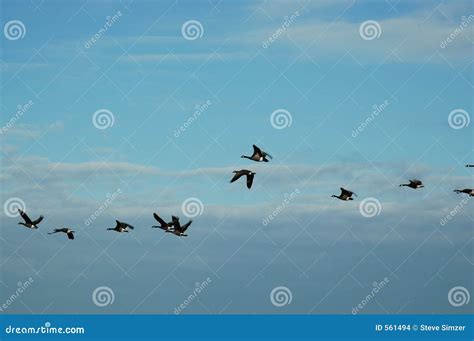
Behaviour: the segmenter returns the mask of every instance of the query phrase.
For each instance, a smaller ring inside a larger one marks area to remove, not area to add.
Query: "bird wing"
[[[18,211],[22,218],[24,219],[25,223],[30,224],[32,224],[32,221],[31,220],[25,212],[19,209],[18,210]]]
[[[230,182],[232,182],[230,183],[234,182],[240,178],[243,174],[241,171],[238,171],[238,173],[237,171],[233,177]]]
[[[135,227],[131,225],[126,223],[122,223],[124,228],[129,228],[133,230],[134,228]]]
[[[423,182],[417,179],[414,179],[409,181],[415,185],[421,185],[422,183]]]
[[[121,227],[122,225],[122,223],[120,221],[116,220],[115,219],[116,223],[115,229],[117,229]]]
[[[340,189],[341,191],[341,196],[351,196],[352,194],[352,192],[341,187]]]
[[[267,156],[271,159],[273,159],[272,155],[268,154],[267,152],[263,152],[264,156]]]
[[[44,218],[45,217],[41,216],[39,218],[32,222],[35,226],[36,225],[40,223]]]
[[[254,151],[252,156],[258,154],[258,155],[262,155],[262,152],[260,148],[255,145],[253,145],[253,147]]]
[[[153,213],[154,218],[160,223],[161,227],[167,227],[168,225],[164,220],[155,213]]]
[[[175,216],[172,216],[172,221],[173,227],[177,230],[179,230],[181,227],[179,220],[179,218]]]
[[[183,231],[183,234],[192,223],[192,220],[190,220],[190,221],[182,226],[181,227],[180,231],[181,230],[182,233]]]
[[[248,174],[247,177],[247,187],[250,189],[253,183],[254,175],[255,174]]]
[[[73,240],[74,238],[74,234],[71,232],[69,232],[67,233],[68,239]]]

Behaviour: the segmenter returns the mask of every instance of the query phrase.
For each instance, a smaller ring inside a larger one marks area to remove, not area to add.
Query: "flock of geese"
[[[163,220],[157,213],[153,213],[153,217],[160,224],[151,227],[162,229],[166,233],[171,233],[179,237],[183,237],[187,236],[186,231],[193,221],[189,220],[186,224],[180,225],[179,217],[172,215],[170,223]],[[257,162],[268,162],[273,157],[255,145],[253,145],[253,154],[250,156],[242,155],[241,158],[245,158]],[[248,189],[251,188],[254,180],[255,172],[245,169],[233,171],[234,175],[230,181],[231,184],[243,176],[246,176],[246,184]],[[23,210],[17,209],[24,222],[17,223],[31,229],[38,229],[38,225],[44,218],[42,215],[33,221]],[[358,195],[354,192],[340,187],[341,192],[340,195],[332,195],[332,197],[345,201],[354,200],[353,197]],[[115,227],[106,229],[122,233],[134,229],[133,225],[117,220]],[[424,187],[423,182],[417,179],[411,179],[408,183],[398,185],[401,187],[408,187],[416,190]],[[65,233],[70,240],[73,240],[75,231],[69,227],[55,229],[47,234]],[[467,188],[463,189],[455,189],[454,192],[458,194],[466,194],[472,197],[474,196],[474,189]],[[467,164],[466,167],[474,168],[474,164]]]

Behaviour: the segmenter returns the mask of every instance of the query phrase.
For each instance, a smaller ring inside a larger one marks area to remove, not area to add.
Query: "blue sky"
[[[240,1],[88,1],[61,2],[1,1],[2,26],[15,19],[24,23],[24,37],[12,40],[4,33],[1,42],[1,115],[3,128],[15,117],[18,106],[33,103],[1,136],[2,202],[19,197],[32,217],[44,213],[46,219],[37,232],[17,227],[17,219],[1,211],[1,303],[13,293],[17,283],[31,277],[36,281],[7,312],[114,312],[171,313],[193,290],[195,283],[212,277],[212,283],[184,312],[285,313],[347,313],[369,293],[373,282],[389,278],[391,283],[362,312],[472,312],[472,304],[454,308],[445,300],[449,289],[460,284],[472,292],[472,211],[452,189],[472,187],[472,171],[463,165],[474,162],[472,124],[465,124],[472,114],[472,73],[473,9],[470,1]],[[151,230],[153,212],[184,217],[180,206],[188,198],[198,198],[204,207],[189,230],[190,237],[180,239]],[[89,300],[94,288],[105,285],[114,290],[115,303],[102,309]],[[291,290],[294,300],[285,307],[274,307],[268,298],[272,289],[282,284]],[[233,170],[245,168],[258,172],[250,192],[242,182],[228,184]],[[251,153],[254,142],[275,157],[269,164],[257,164],[239,157]],[[362,217],[358,206],[364,198],[376,198],[382,210],[373,218]],[[271,113],[282,108],[291,116],[291,125],[277,130],[271,125]],[[100,130],[93,123],[93,113],[105,108],[113,118],[114,125]],[[45,232],[60,226],[72,226],[78,231],[74,243]],[[118,218],[138,227],[132,233],[120,235],[105,230]],[[200,22],[201,37],[186,40],[181,27],[191,19]],[[330,198],[342,185],[360,194],[353,202],[341,202]],[[89,227],[83,222],[119,188],[121,192]],[[296,188],[299,192],[270,225],[261,224]],[[377,23],[379,36],[364,40],[359,27],[370,19]],[[397,186],[414,177],[424,180],[426,188],[415,191]],[[465,123],[454,129],[447,118],[454,110]],[[460,212],[444,227],[439,221],[460,204]],[[467,25],[444,47],[440,46],[464,21]],[[109,19],[120,12],[108,29],[99,33]],[[188,125],[177,138],[174,133],[188,121]],[[96,33],[100,37],[90,46],[85,45]],[[275,34],[276,39],[265,48],[262,44]],[[353,132],[365,122],[366,126],[354,137]],[[205,103],[209,104],[196,116],[195,111]],[[278,31],[293,14],[290,25]],[[385,103],[376,116],[373,110]]]

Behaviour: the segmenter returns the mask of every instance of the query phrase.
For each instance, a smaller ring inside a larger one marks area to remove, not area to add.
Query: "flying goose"
[[[159,228],[166,231],[171,230],[173,225],[173,222],[166,223],[158,214],[154,213],[153,214],[154,218],[161,224],[159,226],[155,225],[151,227],[154,228]]]
[[[422,182],[422,181],[415,179],[411,180],[410,179],[408,184],[400,184],[399,187],[403,187],[404,186],[409,187],[413,189],[423,188],[424,186]]]
[[[191,220],[187,223],[183,225],[181,225],[179,221],[179,217],[173,216],[172,217],[173,229],[169,229],[164,232],[167,232],[172,233],[176,235],[181,237],[188,236],[188,235],[184,233],[192,223],[193,221]]]
[[[474,167],[474,164],[467,164],[466,167]]]
[[[453,191],[458,194],[463,193],[468,194],[470,196],[474,196],[474,189],[463,189],[461,190],[457,189]]]
[[[60,232],[66,233],[68,238],[68,239],[72,240],[74,239],[74,235],[75,231],[69,228],[61,228],[57,229],[54,229],[54,231],[47,234],[54,234]]]
[[[250,156],[242,155],[241,158],[245,158],[258,162],[269,162],[269,160],[267,159],[267,155],[271,160],[272,158],[273,157],[269,154],[263,151],[258,147],[255,145],[253,145],[253,151],[254,149],[252,156]]]
[[[340,190],[341,190],[341,194],[339,196],[333,195],[330,197],[334,197],[344,201],[353,200],[352,195],[358,196],[357,195],[357,194],[351,191],[345,189],[341,187]]]
[[[235,174],[231,180],[230,181],[231,183],[236,181],[237,180],[241,177],[245,175],[247,179],[247,185],[248,189],[250,189],[253,183],[254,176],[256,173],[249,170],[242,169],[242,170],[237,171],[233,171]]]
[[[128,229],[134,229],[134,227],[133,226],[123,222],[116,220],[116,226],[113,228],[107,228],[107,230],[113,230],[117,232],[129,232]]]
[[[37,219],[33,221],[31,220],[25,212],[19,209],[17,210],[25,222],[19,222],[18,224],[22,225],[28,228],[35,229],[39,228],[38,227],[38,224],[42,221],[44,217],[42,215]]]

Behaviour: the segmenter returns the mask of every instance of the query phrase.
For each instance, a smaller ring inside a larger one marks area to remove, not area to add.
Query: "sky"
[[[473,202],[453,189],[473,188],[473,150],[473,71],[474,13],[471,1],[325,1],[146,1],[142,0],[2,1],[0,14],[2,27],[0,68],[1,152],[0,307],[3,313],[122,313],[126,314],[221,313],[337,313],[472,313],[473,272]],[[183,222],[194,221],[182,239],[153,228],[155,211],[167,220],[178,214]],[[45,216],[37,231],[18,226],[17,207],[24,209],[32,217]],[[243,179],[229,185],[233,170],[255,170],[254,186],[248,190]],[[239,157],[251,154],[254,143],[273,156],[269,163],[258,163]],[[346,203],[331,197],[343,186],[359,195]],[[107,231],[118,219],[136,227],[129,234]],[[46,234],[59,227],[72,227],[76,232],[73,242],[61,234]],[[415,190],[398,186],[413,178],[420,178],[426,187]],[[20,294],[16,290],[31,282]]]

